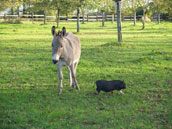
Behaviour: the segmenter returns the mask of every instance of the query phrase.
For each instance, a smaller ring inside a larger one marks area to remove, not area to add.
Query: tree
[[[74,3],[73,4],[75,5],[77,12],[77,32],[81,31],[80,30],[80,13],[81,7],[84,8],[87,4],[85,3],[89,1],[87,0],[75,0],[73,1]]]
[[[88,13],[88,10],[94,9],[97,7],[95,6],[96,4],[95,5],[96,1],[94,0],[84,0],[82,3],[81,7],[79,8],[81,8],[82,18],[83,18],[82,21],[83,25],[85,22],[85,12],[87,11]]]
[[[34,12],[35,12],[35,8],[32,8],[35,6],[32,6],[40,0],[23,0],[23,5],[25,5],[25,7],[26,11],[30,14]]]
[[[63,11],[61,13],[64,15],[66,15],[66,20],[68,20],[68,14],[73,13],[73,12],[75,8],[74,9],[74,4],[73,0],[66,0],[64,4],[63,5]]]
[[[57,27],[59,27],[60,17],[61,14],[66,13],[66,16],[68,14],[69,10],[72,11],[73,11],[74,7],[75,6],[77,7],[77,3],[76,5],[74,4],[78,2],[74,1],[76,0],[51,0],[50,9],[56,10],[57,12],[56,17],[57,21],[56,19],[57,23]]]
[[[112,0],[99,0],[97,1],[97,5],[98,9],[102,12],[102,27],[104,27],[105,15],[106,12],[112,12],[112,11],[114,8],[113,4],[114,6],[114,1]]]
[[[112,17],[112,24],[113,24],[116,11],[116,7],[115,9],[116,5],[115,7],[115,1],[112,5],[112,11],[111,9]]]
[[[3,11],[9,7],[9,1],[3,0],[1,0],[0,3],[0,11]]]
[[[150,3],[150,0],[138,0],[139,6],[141,6],[143,10],[142,24],[142,29],[145,29],[145,25],[146,15],[146,9],[147,11]]]
[[[172,0],[166,0],[166,1],[168,5],[167,9],[168,11],[168,15],[171,16],[172,16]]]
[[[11,8],[11,15],[13,15],[15,11],[16,6],[18,9],[21,4],[22,4],[23,0],[1,0],[0,3],[0,11],[3,11],[8,8]],[[18,15],[19,13],[19,8],[17,13]]]
[[[46,16],[48,9],[49,11],[50,5],[50,0],[41,0],[39,1],[34,4],[35,11],[36,10],[40,11],[40,10],[44,12],[44,24],[46,24]]]
[[[20,5],[22,4],[23,0],[1,0],[0,3],[0,11],[2,11],[8,8],[12,9],[10,11],[11,15],[14,15],[15,11],[16,11],[17,13],[18,17],[18,22],[20,20],[19,9]],[[17,7],[17,11],[16,10],[16,9]]]
[[[158,14],[158,18],[157,19],[158,23],[160,23],[160,17],[161,13],[166,13],[167,12],[167,8],[168,6],[167,2],[166,2],[163,0],[154,0],[153,3],[153,10]]]
[[[134,25],[136,25],[136,13],[137,9],[139,6],[139,1],[137,0],[125,0],[121,1],[123,2],[123,7],[124,5],[123,9],[124,7],[127,11],[131,11],[132,15],[133,13],[134,19]]]
[[[51,5],[51,9],[52,9],[57,11],[56,16],[57,29],[59,27],[60,17],[60,12],[61,6],[60,6],[62,1],[60,0],[52,0],[51,3],[50,7]]]
[[[117,0],[119,1],[116,1],[117,5],[117,21],[118,35],[118,42],[122,42],[122,32],[121,19],[121,1]]]
[[[67,0],[51,0],[51,5],[50,3],[51,9],[52,9],[57,11],[56,15],[56,19],[57,27],[59,27],[60,19],[60,15],[63,9],[63,6],[66,1]],[[66,7],[66,9],[67,9],[67,8]]]

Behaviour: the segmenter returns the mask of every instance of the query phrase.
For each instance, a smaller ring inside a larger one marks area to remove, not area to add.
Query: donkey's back
[[[81,46],[79,38],[72,33],[70,32],[71,33],[67,33],[64,37],[66,44],[66,52],[70,55],[68,56],[72,56],[73,60],[79,60],[81,53]]]

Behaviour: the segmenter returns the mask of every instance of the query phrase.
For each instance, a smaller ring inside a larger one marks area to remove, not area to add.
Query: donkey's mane
[[[62,36],[62,31],[58,31],[57,35],[60,36]]]
[[[66,33],[64,36],[62,31],[57,31],[59,32],[55,34],[57,35],[56,36],[65,37],[70,33]]]

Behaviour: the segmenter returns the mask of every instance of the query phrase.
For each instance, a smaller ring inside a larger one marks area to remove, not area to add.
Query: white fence
[[[5,20],[3,21],[10,20],[15,20],[20,18],[21,21],[44,21],[44,15],[19,15],[21,16],[15,15],[0,15],[0,20]],[[97,15],[93,16],[85,15],[83,19],[83,16],[80,16],[80,20],[81,22],[84,18],[84,21],[89,21],[87,22],[94,21],[102,21],[102,15]],[[68,16],[60,16],[60,21],[76,21],[77,19],[78,18],[74,15],[70,15]],[[117,16],[115,15],[105,15],[105,21],[112,21],[113,19],[116,20]],[[56,21],[56,16],[46,16],[46,21],[49,22]],[[122,20],[132,20],[130,21],[134,20],[134,18],[129,16],[122,16]],[[139,20],[141,17],[142,16],[137,16],[137,20]]]

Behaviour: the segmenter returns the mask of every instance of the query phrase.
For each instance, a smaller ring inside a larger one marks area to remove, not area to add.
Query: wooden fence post
[[[5,14],[4,14],[4,19],[5,23],[7,19],[7,15]]]
[[[80,30],[80,11],[78,7],[77,12],[77,32],[81,31]]]
[[[120,1],[122,0],[115,0],[117,3],[117,21],[118,35],[118,42],[122,42],[122,32],[121,27],[122,29],[121,24],[121,2]]]
[[[88,12],[87,14],[87,23],[88,21]]]

